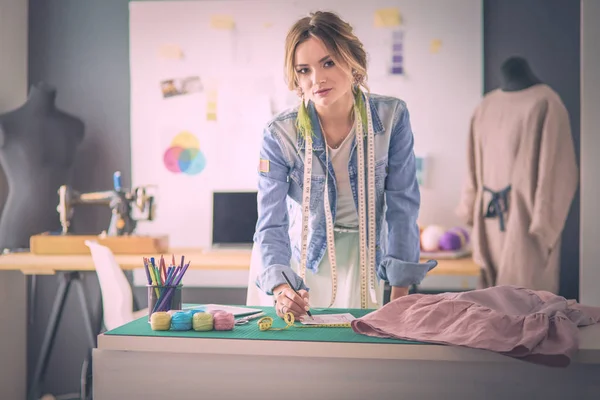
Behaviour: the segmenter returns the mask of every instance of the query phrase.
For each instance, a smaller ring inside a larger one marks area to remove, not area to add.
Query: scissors
[[[244,325],[248,323],[249,321],[266,315],[264,312],[261,312],[254,314],[240,318],[235,321],[235,325],[239,326],[240,325]]]

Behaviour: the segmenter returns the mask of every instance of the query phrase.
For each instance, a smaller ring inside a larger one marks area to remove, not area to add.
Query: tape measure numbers
[[[375,210],[375,175],[374,171],[375,167],[374,132],[370,107],[367,107],[367,158],[368,178],[365,186],[364,166],[364,127],[361,114],[359,110],[355,109],[357,124],[358,180],[358,201],[360,254],[361,276],[361,308],[368,308],[367,293],[367,286],[369,283],[369,292],[372,302],[377,304],[375,288],[375,227],[376,223]],[[368,216],[365,207],[365,187],[367,185],[368,208]],[[369,105],[368,97],[365,104]]]
[[[273,330],[283,330],[287,329],[291,326],[293,326],[295,318],[293,314],[288,312],[288,313],[284,314],[284,321],[286,322],[286,326],[282,328],[273,328],[272,326],[274,321],[272,317],[263,317],[256,322],[258,326],[260,331]]]
[[[295,321],[295,316],[289,312],[284,315],[284,319],[286,326],[282,328],[274,328],[272,327],[274,320],[272,317],[264,317],[257,321],[258,326],[260,331],[264,331],[271,330],[276,331],[285,330],[291,327],[302,328],[351,328],[351,323],[326,324],[314,325],[294,325]]]
[[[377,298],[375,288],[375,233],[376,229],[375,204],[375,163],[374,132],[372,120],[372,116],[367,96],[365,100],[367,107],[367,159],[368,177],[367,181],[368,203],[368,219],[365,201],[365,174],[364,127],[360,111],[355,104],[354,111],[356,122],[356,134],[358,169],[358,200],[360,255],[361,295],[361,308],[366,309],[368,305],[368,290],[373,304],[377,304]],[[305,156],[302,205],[302,222],[300,276],[304,281],[306,272],[308,240],[308,225],[310,210],[310,193],[312,174],[313,153],[312,144],[312,136],[307,135],[305,139]],[[334,227],[329,198],[328,186],[329,164],[327,152],[325,173],[326,177],[324,199],[324,205],[326,221],[326,235],[332,282],[332,294],[329,308],[334,304],[337,294],[337,268],[334,237]],[[367,228],[368,230],[368,246],[367,243]]]
[[[367,136],[368,168],[368,217],[369,223],[368,239],[369,261],[370,295],[373,303],[377,305],[377,297],[375,287],[376,248],[376,209],[375,176],[375,154],[374,131],[370,106],[369,107],[368,97],[366,102],[367,112],[368,132]]]

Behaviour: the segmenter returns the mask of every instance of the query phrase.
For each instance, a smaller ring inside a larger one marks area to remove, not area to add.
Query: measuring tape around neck
[[[360,111],[355,105],[356,133],[358,168],[358,201],[360,254],[361,294],[361,308],[366,309],[368,306],[367,293],[368,284],[372,303],[377,304],[377,298],[375,288],[375,232],[376,228],[375,205],[375,182],[374,131],[368,97],[365,101],[367,109],[367,128],[368,206],[368,219],[365,204],[364,129]],[[301,258],[299,275],[304,281],[306,272],[308,240],[308,225],[310,210],[310,193],[312,173],[313,152],[312,145],[312,137],[309,133],[305,138],[305,152],[302,206]],[[326,234],[332,281],[332,294],[329,308],[334,304],[337,293],[337,267],[335,249],[333,223],[328,190],[329,160],[326,156],[325,177],[324,205],[326,220]],[[368,227],[368,247],[367,244],[367,223]]]
[[[355,112],[357,123],[357,132],[358,188],[358,204],[361,278],[361,308],[367,308],[368,303],[367,298],[367,285],[369,285],[369,292],[372,302],[377,304],[375,285],[375,247],[376,239],[375,234],[376,228],[375,205],[375,175],[374,171],[375,167],[374,132],[371,112],[368,99],[366,97],[367,131],[367,165],[368,171],[367,184],[368,216],[365,203],[365,198],[364,133],[364,127],[361,114],[359,110],[355,108]]]

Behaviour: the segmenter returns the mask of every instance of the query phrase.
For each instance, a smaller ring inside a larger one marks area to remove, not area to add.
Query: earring
[[[361,86],[363,82],[364,78],[364,77],[362,74],[358,73],[355,71],[353,71],[353,75],[354,81],[355,86]]]
[[[302,90],[298,85],[296,88],[296,93],[298,97],[303,98],[304,95]]]

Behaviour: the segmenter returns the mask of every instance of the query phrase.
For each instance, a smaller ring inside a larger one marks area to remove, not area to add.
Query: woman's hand
[[[390,301],[393,301],[401,297],[408,295],[409,291],[409,287],[402,287],[392,286],[391,289],[390,297]]]
[[[305,315],[309,308],[309,293],[305,290],[298,290],[299,295],[297,295],[288,285],[284,284],[277,287],[273,290],[275,301],[275,307],[277,315],[282,318],[284,317],[285,313],[290,312],[294,315],[295,319],[298,320],[300,316]]]

